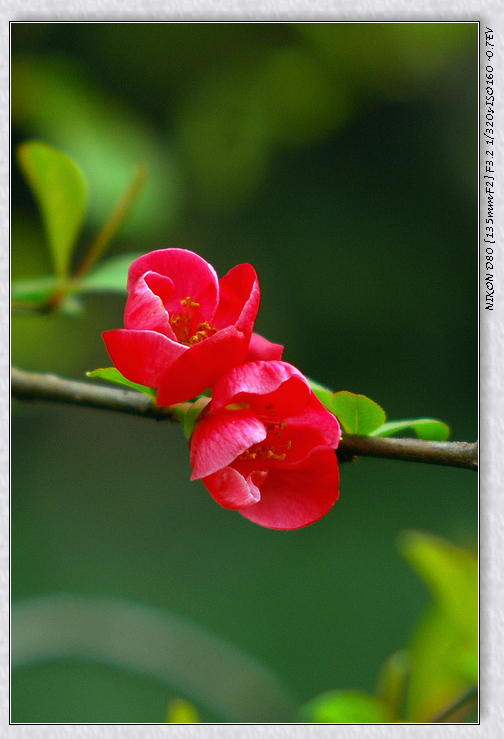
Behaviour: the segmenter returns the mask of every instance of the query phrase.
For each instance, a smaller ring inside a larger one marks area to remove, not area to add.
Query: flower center
[[[196,323],[194,319],[194,309],[199,307],[199,303],[195,301],[190,297],[186,297],[180,301],[183,310],[178,314],[174,314],[170,316],[170,324],[179,342],[187,346],[191,346],[200,342],[208,338],[217,332],[216,328],[211,326],[207,321]]]
[[[285,440],[283,432],[287,425],[285,421],[266,425],[267,437],[263,442],[253,445],[244,451],[237,459],[247,461],[259,459],[283,461],[286,459],[288,450],[292,447],[292,440]]]

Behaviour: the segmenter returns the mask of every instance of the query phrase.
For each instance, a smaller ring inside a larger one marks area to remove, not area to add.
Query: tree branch
[[[136,415],[159,420],[166,419],[176,420],[169,408],[157,408],[145,394],[117,387],[111,387],[95,384],[91,381],[83,382],[65,379],[52,374],[31,373],[11,367],[11,393],[14,398],[23,401],[47,401]]]
[[[48,401],[130,414],[160,420],[176,420],[170,408],[157,408],[146,395],[135,391],[60,378],[54,375],[26,372],[13,367],[11,371],[11,388],[12,396],[21,401]],[[459,442],[439,442],[400,438],[385,438],[361,436],[343,436],[337,451],[339,461],[346,461],[360,455],[442,465],[477,470],[477,443]]]
[[[474,470],[478,470],[478,444],[465,442],[427,441],[415,438],[387,438],[363,436],[344,436],[337,450],[341,461],[345,461],[345,457],[360,455],[448,466],[465,468]]]

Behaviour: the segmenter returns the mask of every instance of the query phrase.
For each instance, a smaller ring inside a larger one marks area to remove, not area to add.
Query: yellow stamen
[[[192,308],[199,307],[200,303],[193,301],[192,297],[186,297],[180,301],[183,306],[190,307]]]

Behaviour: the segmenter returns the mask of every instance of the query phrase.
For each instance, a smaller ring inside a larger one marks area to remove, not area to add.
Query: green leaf
[[[388,706],[378,698],[357,690],[339,690],[335,691],[329,691],[313,699],[302,708],[300,714],[300,721],[314,723],[389,723],[397,720]]]
[[[19,163],[41,211],[51,253],[56,275],[63,280],[68,276],[74,247],[84,218],[87,204],[87,184],[81,171],[72,159],[62,152],[38,141],[32,141],[20,145],[17,151]]]
[[[417,437],[424,440],[439,441],[444,441],[450,436],[450,429],[448,425],[440,421],[433,419],[424,418],[422,419],[396,421],[390,421],[385,423],[381,426],[370,433],[370,436],[388,437],[410,428],[413,429]]]
[[[100,368],[85,374],[92,379],[97,378],[106,380],[110,382],[126,386],[146,394],[155,402],[156,396],[156,391],[149,387],[134,383],[125,378],[115,367],[110,368]]]
[[[385,413],[379,405],[365,396],[345,391],[341,391],[334,394],[328,407],[336,416],[342,425],[346,433],[351,434],[369,435],[373,431],[384,424],[386,417]]]
[[[193,704],[186,700],[182,699],[175,699],[170,702],[167,709],[166,722],[169,723],[200,723],[200,718],[198,712]]]
[[[132,262],[142,255],[142,253],[129,253],[110,258],[97,266],[84,278],[79,282],[76,288],[76,292],[117,292],[126,293],[126,288],[128,271]]]

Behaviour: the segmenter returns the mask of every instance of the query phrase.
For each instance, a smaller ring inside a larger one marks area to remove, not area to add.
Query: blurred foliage
[[[467,691],[476,688],[478,676],[478,569],[476,557],[469,552],[443,539],[418,531],[409,531],[402,534],[400,544],[401,552],[430,587],[435,600],[416,627],[407,650],[396,652],[387,659],[380,672],[375,696],[354,690],[329,691],[309,701],[300,711],[300,720],[311,722],[345,723],[432,722],[459,699],[469,695],[467,702],[447,717],[446,721],[465,721],[473,713],[477,695]]]
[[[71,315],[79,311],[76,295],[92,292],[125,292],[129,265],[137,255],[131,254],[117,257],[95,266],[110,245],[110,241],[123,224],[141,190],[145,174],[141,167],[99,232],[85,251],[82,260],[72,268],[76,241],[85,216],[87,200],[87,182],[77,164],[63,152],[38,141],[29,141],[19,146],[17,150],[18,158],[24,174],[39,205],[48,247],[52,258],[54,275],[46,275],[38,279],[16,281],[12,286],[13,307],[17,310],[47,313],[60,308]]]
[[[389,723],[394,722],[394,716],[387,705],[380,699],[360,691],[346,690],[330,691],[323,694],[306,705],[300,713],[300,721],[311,723],[355,723],[359,724],[368,723]]]
[[[449,421],[454,439],[474,440],[477,432],[477,23],[17,23],[12,30],[12,148],[35,137],[77,160],[89,185],[88,213],[74,255],[78,265],[141,163],[147,166],[146,186],[111,246],[111,256],[86,276],[85,313],[80,319],[60,312],[12,317],[12,360],[21,367],[81,378],[88,369],[110,365],[100,333],[123,325],[124,296],[107,295],[102,288],[114,281],[119,292],[129,256],[172,245],[197,251],[222,274],[239,262],[251,262],[258,271],[263,295],[256,330],[286,347],[285,358],[325,385],[375,397],[393,418],[439,417]],[[113,595],[175,612],[217,634],[270,666],[293,689],[301,706],[333,686],[353,686],[358,696],[373,693],[375,678],[387,656],[406,642],[413,622],[428,598],[392,546],[400,530],[424,528],[465,548],[475,542],[477,525],[475,481],[467,471],[365,459],[341,467],[341,497],[331,513],[314,526],[286,535],[260,529],[217,507],[198,483],[188,483],[187,448],[178,427],[89,411],[14,404],[12,434],[12,599],[56,593]],[[166,687],[117,670],[67,662],[16,669],[12,684],[13,720],[38,722],[165,721]],[[430,716],[435,701],[420,705],[429,672],[447,701],[474,678],[474,643],[454,625],[453,602],[437,598],[410,645],[419,678],[410,688],[411,709]],[[34,200],[15,161],[12,170],[12,279],[37,280],[51,274],[51,261]],[[404,663],[394,664],[377,696],[400,695]],[[216,719],[201,710],[202,722]]]
[[[169,723],[198,723],[200,720],[199,714],[193,704],[183,699],[175,699],[168,704],[166,721]]]
[[[412,670],[410,675],[407,714],[412,720],[425,721],[451,703],[478,679],[478,565],[475,555],[442,539],[418,532],[408,532],[401,540],[401,549],[405,557],[424,580],[434,595],[435,604],[429,608],[412,639]]]
[[[96,193],[91,212],[102,215],[119,183],[129,176],[131,164],[144,157],[152,169],[149,193],[134,221],[144,236],[167,226],[181,202],[181,180],[189,183],[189,195],[203,208],[225,213],[250,200],[267,176],[277,149],[310,144],[344,125],[369,98],[380,97],[409,100],[425,93],[425,84],[475,42],[476,23],[409,23],[188,24],[124,23],[120,24],[59,24],[46,24],[44,47],[57,47],[40,55],[21,53],[14,56],[12,68],[12,114],[14,124],[26,132],[40,134],[86,163],[91,186]],[[92,59],[102,78],[141,97],[142,107],[158,114],[160,102],[145,98],[149,94],[170,103],[163,112],[166,127],[159,137],[146,120],[111,97],[106,97],[89,71]],[[29,47],[30,24],[13,24],[14,51]],[[82,57],[80,63],[67,52],[76,48]]]

